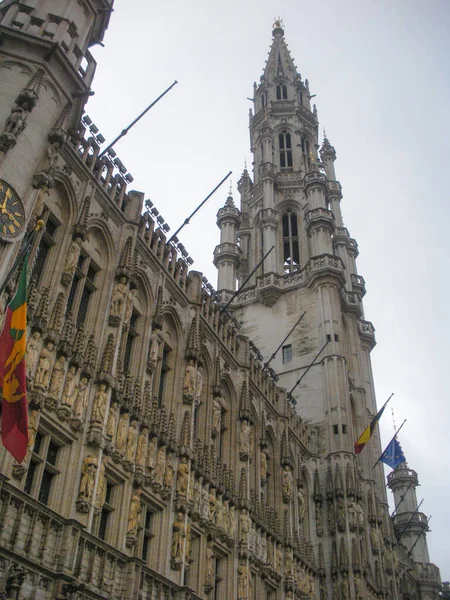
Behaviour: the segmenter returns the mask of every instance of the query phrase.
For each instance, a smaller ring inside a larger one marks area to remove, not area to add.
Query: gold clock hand
[[[6,209],[5,208],[5,212],[8,216],[13,222],[16,226],[17,227],[21,226],[20,225],[17,220],[16,220],[14,215]]]

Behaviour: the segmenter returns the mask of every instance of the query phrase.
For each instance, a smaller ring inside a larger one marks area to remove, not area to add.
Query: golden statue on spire
[[[274,29],[283,29],[283,21],[281,17],[277,17],[279,18],[274,18],[273,30]]]

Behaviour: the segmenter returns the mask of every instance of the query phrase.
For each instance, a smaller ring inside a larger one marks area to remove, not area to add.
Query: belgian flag
[[[373,418],[370,423],[358,439],[354,446],[355,454],[358,454],[363,450],[364,446],[368,443],[371,437],[376,425],[380,419],[385,409],[393,394],[391,395],[382,407],[378,412]]]
[[[28,415],[26,395],[26,377],[25,364],[26,342],[27,302],[27,271],[28,255],[26,254],[23,261],[18,288],[7,308],[5,317],[3,330],[0,336],[0,389],[2,393],[2,432],[1,437],[3,445],[18,462],[22,463],[27,453],[28,437]]]

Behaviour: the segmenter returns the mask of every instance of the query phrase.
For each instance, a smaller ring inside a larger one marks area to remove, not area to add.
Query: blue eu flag
[[[384,463],[391,467],[392,469],[396,469],[400,464],[406,461],[406,459],[404,455],[400,444],[396,438],[394,437],[384,451],[379,460]]]

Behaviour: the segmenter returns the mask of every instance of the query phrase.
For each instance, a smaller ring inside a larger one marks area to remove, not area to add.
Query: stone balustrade
[[[132,597],[132,589],[139,589],[143,597],[151,599],[200,600],[199,596],[187,587],[181,587],[146,566],[142,560],[128,556],[84,530],[83,526],[76,521],[64,518],[11,485],[4,478],[0,483],[0,572],[4,571],[14,565],[24,571],[24,588],[35,594],[31,584],[40,586],[39,595],[40,600],[53,600],[61,592],[82,590],[82,599],[124,600]],[[45,575],[45,586],[41,585],[43,571]],[[70,583],[75,577],[76,585]]]

